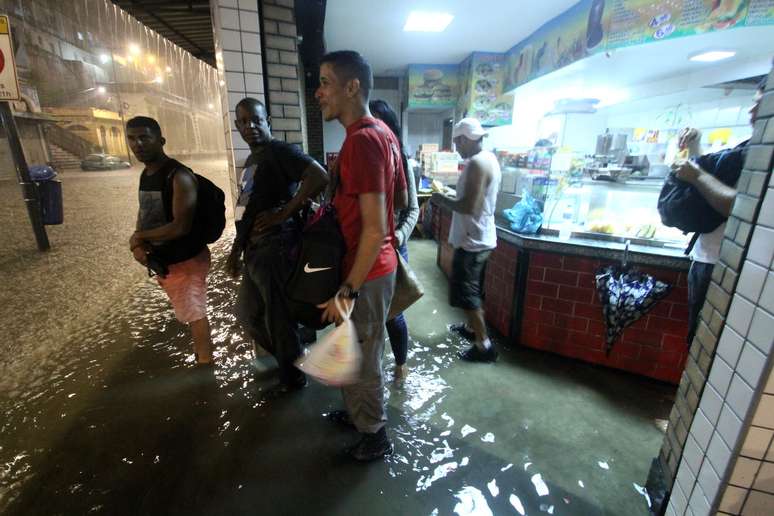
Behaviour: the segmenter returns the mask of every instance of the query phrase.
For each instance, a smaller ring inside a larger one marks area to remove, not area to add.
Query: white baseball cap
[[[476,141],[487,135],[487,133],[482,127],[480,123],[477,119],[468,117],[469,118],[464,118],[454,125],[452,134],[452,138],[455,138],[459,136],[464,136],[471,140]]]

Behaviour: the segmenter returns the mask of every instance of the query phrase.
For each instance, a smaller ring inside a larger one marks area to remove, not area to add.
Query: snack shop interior
[[[418,186],[420,218],[410,252],[431,253],[444,281],[451,277],[454,250],[447,240],[453,214],[444,196],[454,197],[457,181],[466,164],[454,146],[451,127],[463,117],[477,118],[487,132],[482,146],[496,155],[502,174],[495,210],[498,243],[488,262],[484,282],[486,324],[508,348],[539,352],[542,361],[557,356],[590,366],[602,377],[610,370],[666,388],[655,396],[668,405],[655,419],[665,442],[681,427],[674,419],[675,388],[683,386],[690,355],[688,336],[688,273],[691,261],[685,252],[692,235],[662,223],[657,206],[659,195],[673,163],[689,157],[678,141],[682,130],[696,129],[700,154],[729,150],[749,140],[754,133],[750,110],[759,84],[770,73],[774,51],[774,3],[770,2],[655,2],[590,0],[566,4],[564,12],[548,19],[538,29],[499,47],[450,48],[448,55],[422,59],[408,52],[381,68],[375,66],[375,88],[370,98],[385,100],[400,113],[403,143]],[[648,313],[616,335],[609,334],[597,277],[604,267],[638,271],[670,286],[669,293]],[[654,515],[666,512],[669,498],[652,477],[670,461],[672,480],[681,456],[669,457],[662,445],[660,466],[659,451],[652,447],[647,462],[654,457],[643,492]],[[326,153],[332,159],[344,138],[344,129],[331,122],[324,125]],[[718,510],[720,494],[714,503],[706,493],[697,498]],[[633,390],[649,391],[642,383]]]

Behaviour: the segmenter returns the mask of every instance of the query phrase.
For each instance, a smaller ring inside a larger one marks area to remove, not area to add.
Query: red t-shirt
[[[365,280],[372,280],[393,272],[398,264],[393,244],[394,238],[394,192],[407,189],[398,140],[386,124],[372,117],[364,117],[347,127],[345,139],[338,158],[338,166],[339,182],[333,202],[347,248],[344,260],[344,274],[348,275],[354,263],[362,227],[362,223],[358,195],[368,193],[384,193],[388,231],[382,244],[380,252]]]

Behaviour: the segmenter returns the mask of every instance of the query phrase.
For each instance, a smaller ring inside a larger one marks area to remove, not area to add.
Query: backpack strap
[[[691,238],[688,245],[683,253],[687,256],[691,254],[690,253],[694,247],[701,233],[695,232]]]
[[[174,177],[177,172],[181,168],[188,171],[193,176],[198,188],[198,181],[196,178],[196,174],[192,170],[173,158],[169,158],[160,171],[166,174],[164,187],[162,190],[162,200],[164,207],[166,216],[168,221],[172,221],[173,217],[173,208],[172,204],[173,200],[173,183]]]

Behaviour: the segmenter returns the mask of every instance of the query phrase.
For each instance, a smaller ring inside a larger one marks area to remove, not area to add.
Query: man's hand
[[[694,184],[701,175],[705,172],[693,162],[688,160],[683,160],[674,163],[672,166],[672,170],[674,171],[675,177],[690,184]]]
[[[132,251],[133,256],[135,260],[143,266],[147,266],[147,253],[146,249],[144,245],[137,245]]]
[[[238,246],[234,245],[226,261],[225,266],[225,270],[228,275],[233,278],[237,278],[241,271],[242,266],[241,251]]]
[[[698,144],[701,134],[697,129],[693,128],[685,127],[680,133],[678,139],[678,145],[679,149],[691,149]]]
[[[336,306],[335,297],[330,299],[326,302],[316,306],[319,308],[324,310],[321,319],[324,322],[333,322],[338,326],[343,322],[343,318]],[[354,303],[354,299],[345,298],[339,295],[339,302],[346,314],[350,312]]]
[[[284,222],[287,218],[283,210],[274,211],[268,210],[256,215],[255,221],[253,227],[253,234],[259,234],[271,228]]]

